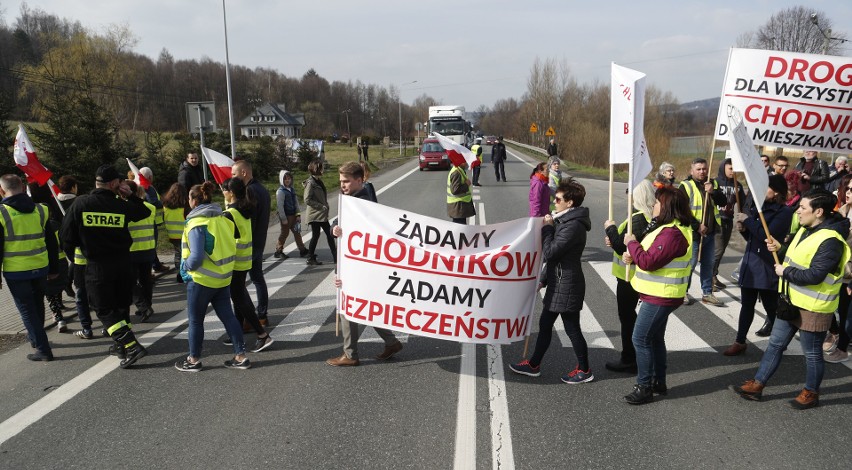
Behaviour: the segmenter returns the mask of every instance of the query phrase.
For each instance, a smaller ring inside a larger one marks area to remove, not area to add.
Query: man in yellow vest
[[[697,158],[692,161],[690,176],[680,183],[680,188],[685,191],[688,198],[693,216],[696,220],[693,227],[692,272],[696,268],[697,261],[701,263],[700,276],[703,303],[715,306],[725,305],[713,295],[713,274],[715,239],[715,232],[721,225],[721,219],[717,206],[724,206],[727,201],[717,182],[708,178],[708,162],[702,158]],[[691,305],[693,301],[687,293],[684,299],[684,305]],[[691,284],[692,277],[690,272],[688,288]],[[710,204],[705,211],[705,203]],[[699,251],[702,257],[698,261]]]
[[[479,182],[479,177],[481,169],[482,157],[482,153],[481,138],[476,138],[474,145],[470,149],[472,153],[476,156],[480,163],[480,164],[472,169],[472,174],[473,186],[482,186]]]
[[[144,188],[144,194],[143,199],[155,207],[154,223],[155,251],[155,255],[153,261],[153,271],[159,273],[168,273],[172,268],[162,263],[156,255],[156,243],[159,239],[158,234],[164,224],[164,208],[159,194],[153,184],[154,179],[152,170],[148,167],[139,168],[139,173],[150,182],[149,188]]]
[[[30,343],[36,351],[27,355],[27,359],[34,361],[50,361],[54,358],[44,328],[45,317],[44,294],[46,278],[55,279],[58,275],[58,246],[55,232],[47,226],[48,208],[36,203],[24,192],[24,184],[18,175],[7,174],[0,177],[0,223],[2,227],[0,245],[3,275],[26,329]]]
[[[137,309],[135,315],[140,317],[140,322],[145,322],[154,312],[152,306],[152,299],[154,283],[151,272],[156,257],[156,235],[155,222],[157,211],[156,206],[146,201],[142,202],[151,212],[149,216],[137,222],[129,222],[128,227],[132,240],[130,251],[130,260],[133,266],[135,283],[133,291],[133,301]],[[127,180],[127,184],[136,195],[141,198],[145,198],[146,190],[133,181]]]
[[[134,280],[130,258],[130,248],[132,240],[128,227],[128,223],[140,221],[150,216],[151,212],[137,195],[132,193],[115,168],[110,165],[103,165],[97,169],[95,188],[90,194],[78,197],[67,213],[63,221],[60,237],[67,253],[79,247],[87,261],[85,280],[90,304],[114,341],[113,351],[121,358],[120,367],[127,368],[148,353],[137,341],[129,320],[129,308],[131,303]]]
[[[449,172],[447,180],[447,209],[448,215],[454,223],[467,224],[467,218],[475,215],[475,210],[472,200],[471,185],[466,173],[467,162],[462,157],[451,154],[451,161],[453,165]]]

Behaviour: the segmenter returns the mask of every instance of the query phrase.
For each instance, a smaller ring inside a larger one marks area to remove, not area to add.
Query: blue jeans
[[[665,342],[665,333],[668,317],[677,307],[673,306],[663,306],[643,302],[638,312],[633,331],[632,341],[636,352],[636,360],[638,372],[637,379],[637,384],[650,386],[652,377],[656,378],[658,383],[666,384],[667,352]]]
[[[715,246],[715,234],[710,234],[703,237],[703,246],[701,246],[700,273],[700,281],[703,296],[712,294],[712,286],[713,270],[715,258],[714,254]],[[691,285],[692,273],[697,265],[699,248],[701,241],[701,236],[695,230],[693,237],[691,265],[692,267],[688,283],[688,289]]]
[[[200,359],[204,334],[203,322],[207,312],[207,308],[211,303],[216,314],[225,327],[227,333],[233,342],[234,355],[241,355],[245,353],[245,346],[242,329],[236,318],[231,305],[230,292],[230,287],[226,286],[222,288],[211,288],[189,281],[187,285],[187,308],[189,325],[188,329],[189,347],[189,356],[196,359]]]
[[[259,318],[266,318],[268,313],[268,289],[264,278],[263,267],[263,257],[262,246],[258,252],[253,252],[252,257],[252,265],[249,271],[249,276],[256,290],[257,298],[257,304],[256,313]]]
[[[762,384],[766,385],[769,379],[773,376],[780,364],[783,353],[793,338],[796,332],[799,331],[801,347],[805,357],[806,365],[806,372],[805,389],[814,392],[818,392],[824,373],[824,365],[822,344],[826,336],[826,332],[810,332],[798,329],[787,321],[776,318],[767,348],[762,357],[755,379]]]
[[[13,298],[27,332],[28,340],[34,348],[45,355],[53,355],[44,327],[45,318],[44,293],[46,280],[43,276],[34,279],[14,280],[6,278],[5,282]]]

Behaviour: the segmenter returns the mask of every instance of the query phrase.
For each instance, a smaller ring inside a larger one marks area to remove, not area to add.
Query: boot
[[[791,406],[796,409],[801,410],[812,408],[819,406],[819,393],[810,391],[806,389],[803,389],[798,396],[794,399],[790,401]]]
[[[732,387],[734,391],[739,394],[742,398],[755,401],[760,401],[762,397],[762,392],[765,386],[754,379],[745,381],[741,386]]]
[[[283,251],[281,250],[277,250],[273,253],[273,257],[277,259],[281,258],[283,254]]]
[[[134,334],[128,326],[123,326],[111,334],[116,343],[116,347],[123,349],[124,356],[119,364],[122,369],[127,368],[134,364],[137,360],[147,355],[147,351],[137,340]]]
[[[739,343],[735,341],[733,344],[724,351],[723,350],[723,355],[728,356],[735,356],[743,354],[747,348],[747,344]]]
[[[300,249],[299,254],[300,252],[300,257],[304,258],[308,256],[309,252],[309,250],[308,249],[303,247],[303,248]]]
[[[307,259],[306,264],[310,266],[318,265],[322,265],[323,263],[317,260],[316,257],[317,256],[311,256]]]
[[[770,336],[774,322],[767,318],[767,319],[761,328],[755,332],[755,335],[759,337],[766,337]]]
[[[668,388],[665,382],[662,382],[655,378],[652,383],[652,393],[659,395],[667,395]]]
[[[629,404],[634,405],[639,405],[649,403],[653,401],[653,391],[651,386],[636,384],[630,394],[624,396],[624,400]]]

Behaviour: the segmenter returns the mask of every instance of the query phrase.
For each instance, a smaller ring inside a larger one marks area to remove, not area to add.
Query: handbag
[[[790,302],[789,293],[789,282],[782,278],[782,282],[781,291],[779,295],[778,303],[776,311],[776,318],[790,322],[800,318],[800,310]]]

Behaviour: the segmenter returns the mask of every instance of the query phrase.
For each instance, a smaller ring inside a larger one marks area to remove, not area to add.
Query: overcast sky
[[[609,82],[609,64],[613,61],[648,74],[648,82],[672,93],[682,102],[719,96],[729,47],[734,45],[738,35],[763,25],[772,14],[787,7],[802,4],[823,12],[833,19],[835,30],[852,37],[852,0],[760,0],[534,1],[286,0],[226,0],[230,61],[235,65],[271,67],[290,77],[299,77],[312,67],[327,80],[355,81],[402,88],[402,101],[409,103],[423,92],[446,104],[461,104],[472,110],[482,105],[491,106],[497,99],[523,96],[531,66],[536,57],[564,60],[579,83]],[[127,24],[138,39],[135,51],[155,59],[164,47],[177,59],[199,59],[205,56],[225,62],[222,0],[28,0],[29,7],[73,19],[100,33],[109,24]],[[4,21],[10,25],[19,14],[20,0],[0,0]],[[852,45],[846,42],[845,55],[852,55]]]

